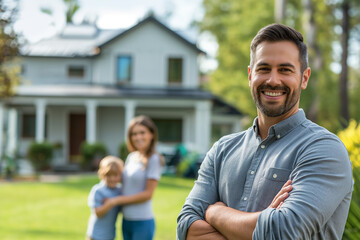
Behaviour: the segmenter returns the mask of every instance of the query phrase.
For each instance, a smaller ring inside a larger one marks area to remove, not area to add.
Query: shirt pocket
[[[263,210],[269,206],[276,195],[289,178],[291,171],[286,169],[275,168],[271,168],[266,171],[265,175],[262,179],[258,189],[256,198],[257,204],[257,205],[262,207]]]

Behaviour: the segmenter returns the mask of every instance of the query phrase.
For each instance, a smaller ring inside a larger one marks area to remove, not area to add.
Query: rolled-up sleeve
[[[305,147],[299,154],[295,167],[291,175],[293,189],[288,197],[280,209],[265,209],[259,216],[256,227],[253,234],[253,239],[314,239],[314,235],[331,234],[328,236],[322,236],[321,239],[341,239],[340,233],[342,234],[344,225],[346,220],[350,203],[352,190],[352,173],[350,160],[346,149],[340,141],[334,137],[318,139]],[[323,231],[326,227],[327,231]]]
[[[186,200],[180,213],[177,219],[177,239],[182,240],[186,239],[187,230],[194,221],[199,220],[204,220],[204,215],[207,208],[210,204],[217,202],[219,198],[217,189],[216,185],[214,165],[214,160],[216,157],[216,153],[218,144],[216,142],[213,147],[210,149],[201,165],[198,178],[195,182],[194,186]]]

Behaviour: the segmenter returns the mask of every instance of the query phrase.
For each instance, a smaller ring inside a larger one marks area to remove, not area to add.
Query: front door
[[[84,114],[70,114],[69,119],[69,158],[71,163],[79,163],[81,159],[80,150],[80,144],[86,140],[86,115]]]

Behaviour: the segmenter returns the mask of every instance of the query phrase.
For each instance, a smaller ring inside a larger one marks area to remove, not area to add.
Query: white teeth
[[[282,95],[282,93],[280,92],[264,92],[265,95],[272,96],[273,97]]]

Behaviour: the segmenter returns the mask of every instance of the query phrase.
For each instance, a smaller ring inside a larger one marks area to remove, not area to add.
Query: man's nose
[[[281,81],[280,76],[277,72],[278,71],[272,70],[270,73],[270,75],[267,81],[268,84],[274,86],[281,85]]]

